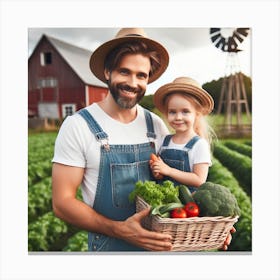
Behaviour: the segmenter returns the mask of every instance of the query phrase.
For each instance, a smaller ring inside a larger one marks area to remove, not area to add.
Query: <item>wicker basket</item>
[[[157,215],[145,217],[142,221],[143,225],[146,229],[158,232],[170,234],[172,237],[172,245],[173,243],[172,251],[197,251],[212,250],[221,248],[232,227],[238,221],[238,216],[234,217],[224,217],[220,216],[212,217],[202,217],[180,218],[163,218]],[[138,212],[150,206],[141,198],[137,196],[136,203],[136,211]]]

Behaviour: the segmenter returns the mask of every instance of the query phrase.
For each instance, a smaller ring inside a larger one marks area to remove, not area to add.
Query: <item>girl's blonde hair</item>
[[[194,124],[194,130],[199,136],[203,138],[208,142],[210,147],[213,142],[217,137],[213,129],[209,124],[206,118],[207,118],[207,114],[205,114],[205,111],[200,102],[192,95],[187,94],[189,93],[183,92],[179,92],[175,91],[177,92],[171,92],[167,95],[165,97],[163,101],[163,102],[165,106],[165,114],[167,114],[167,105],[169,100],[172,95],[177,94],[181,95],[182,96],[188,100],[194,107],[197,113],[196,116]]]

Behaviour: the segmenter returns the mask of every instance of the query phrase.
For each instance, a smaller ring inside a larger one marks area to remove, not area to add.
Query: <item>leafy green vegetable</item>
[[[174,186],[173,182],[166,180],[168,181],[164,181],[162,185],[158,184],[154,181],[139,181],[135,184],[135,188],[129,195],[129,201],[133,202],[136,198],[136,196],[140,196],[143,199],[149,204],[153,207],[173,202],[176,202],[181,203],[178,197],[179,195],[179,191],[177,186]]]

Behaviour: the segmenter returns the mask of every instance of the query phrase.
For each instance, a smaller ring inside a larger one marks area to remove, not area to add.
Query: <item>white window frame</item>
[[[40,62],[41,66],[44,66],[52,64],[52,60],[51,63],[46,63],[46,55],[49,54],[51,55],[51,60],[53,59],[52,55],[53,56],[52,52],[48,51],[44,51],[46,52],[41,52],[40,55]]]
[[[49,77],[45,77],[47,78],[42,78],[38,80],[38,85],[37,83],[38,88],[54,88],[58,86],[58,80],[55,78]]]
[[[65,103],[67,104],[62,104],[62,117],[64,118],[69,115],[66,114],[66,111],[69,106],[70,107],[72,108],[72,112],[75,113],[76,111],[76,104],[72,103]]]

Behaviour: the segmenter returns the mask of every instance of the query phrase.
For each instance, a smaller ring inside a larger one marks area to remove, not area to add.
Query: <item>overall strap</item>
[[[173,135],[171,134],[167,135],[166,135],[163,142],[162,146],[168,146]]]
[[[85,109],[81,109],[78,113],[84,118],[88,125],[91,131],[95,136],[98,141],[100,141],[108,138],[108,136],[99,125],[97,122],[89,112],[88,110],[84,108]]]
[[[194,144],[201,138],[197,135],[193,137],[185,146],[185,148],[190,149],[194,146]]]
[[[150,138],[154,138],[155,140],[156,136],[156,135],[154,131],[154,127],[151,114],[148,110],[144,108],[144,113],[146,121],[147,129],[147,137]]]

